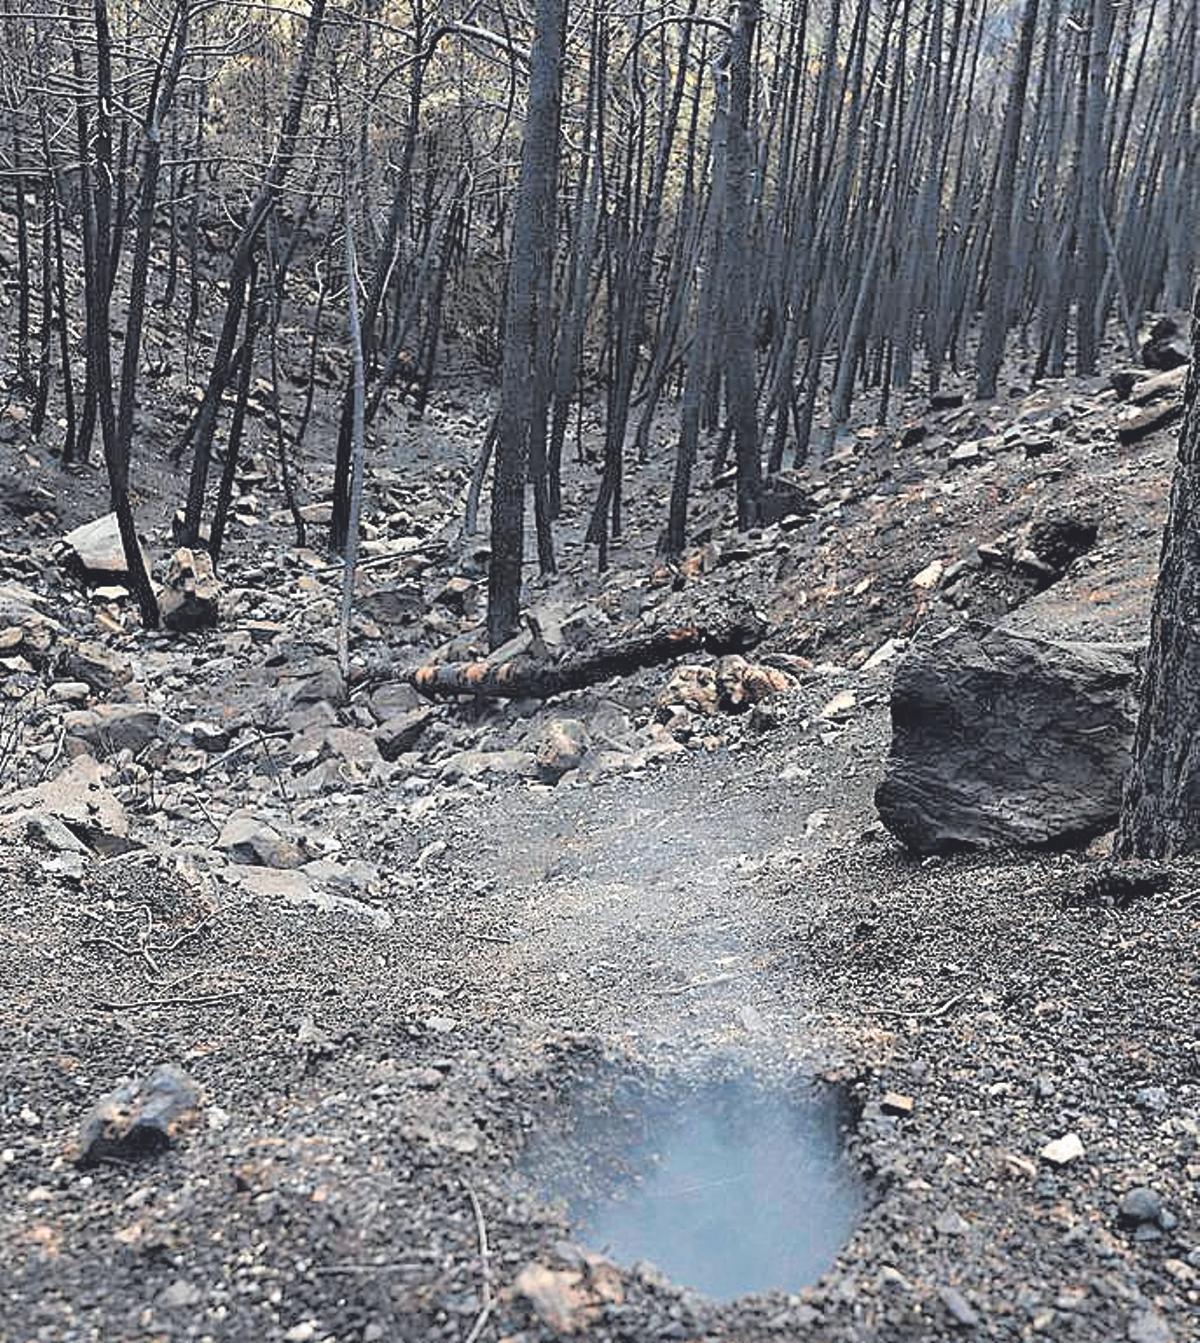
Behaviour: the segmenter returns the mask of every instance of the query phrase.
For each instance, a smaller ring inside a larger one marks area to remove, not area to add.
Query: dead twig
[[[161,954],[174,952],[193,938],[197,937],[221,916],[222,911],[214,910],[205,916],[197,923],[186,929],[172,942],[167,945],[155,949]]]
[[[229,993],[200,995],[192,997],[169,997],[131,1000],[124,1002],[95,998],[91,1000],[94,1006],[102,1010],[119,1011],[130,1011],[161,1007],[192,1006],[208,1006],[234,1000],[245,996],[244,991],[238,990]]]
[[[268,738],[261,725],[256,722],[253,725],[263,752],[267,767],[268,774],[277,788],[284,805],[290,821],[294,821],[293,810],[293,799],[287,788],[282,771],[275,759],[271,751]]]
[[[965,993],[959,993],[952,996],[934,1008],[925,1010],[893,1009],[877,1008],[873,1009],[876,1015],[888,1017],[896,1017],[922,1021],[926,1021],[938,1019],[947,1013],[965,997]]]
[[[80,946],[101,946],[108,947],[125,956],[141,958],[145,961],[152,979],[162,982],[164,978],[163,970],[157,958],[172,954],[191,940],[201,935],[220,915],[221,911],[215,910],[206,915],[195,924],[185,929],[169,943],[156,944],[153,939],[154,925],[152,912],[149,906],[141,906],[141,911],[145,916],[145,924],[139,929],[134,944],[128,945],[108,936],[91,936],[81,939]],[[81,910],[86,916],[100,921],[99,917],[90,911]]]
[[[481,1262],[481,1303],[479,1311],[464,1343],[477,1343],[495,1307],[495,1302],[492,1289],[490,1254],[486,1227],[480,1203],[472,1187],[464,1182],[464,1186],[470,1202],[475,1221]]]
[[[436,554],[446,549],[446,542],[435,539],[381,555],[360,562],[357,566],[359,573],[386,566],[390,563],[398,563],[420,553],[425,552]],[[329,565],[312,569],[310,573],[315,576],[322,576],[342,572],[345,566],[341,560]]]
[[[314,1275],[325,1276],[339,1276],[363,1273],[385,1273],[415,1271],[427,1271],[429,1265],[418,1261],[386,1261],[376,1263],[366,1262],[319,1266],[315,1266],[312,1271]]]
[[[221,754],[208,761],[200,772],[201,776],[243,754],[254,746],[259,744],[259,738],[246,737],[245,739]],[[259,735],[271,739],[288,738],[292,734],[286,730],[277,730],[267,733],[263,733],[260,727]]]
[[[56,736],[54,749],[50,756],[45,762],[41,771],[40,780],[44,782],[49,776],[51,770],[61,756],[65,744],[66,730],[65,725],[60,724]]]
[[[148,849],[138,849],[119,853],[115,853],[99,860],[98,865],[102,867],[112,866],[125,860],[132,865],[138,865],[154,861],[159,857],[155,851]]]

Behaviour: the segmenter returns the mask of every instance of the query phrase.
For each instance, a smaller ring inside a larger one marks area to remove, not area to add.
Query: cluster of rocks
[[[662,671],[644,674],[632,709],[610,697],[603,686],[564,697],[555,708],[530,700],[480,706],[465,714],[457,704],[430,704],[405,682],[368,673],[363,651],[398,634],[382,600],[371,602],[353,630],[359,680],[348,686],[332,654],[331,617],[339,574],[303,552],[291,552],[290,581],[282,584],[267,555],[257,564],[230,565],[220,594],[205,552],[180,549],[171,562],[163,609],[174,627],[150,636],[125,633],[119,620],[97,622],[95,606],[55,607],[72,628],[46,613],[51,603],[31,588],[9,583],[0,594],[11,671],[28,679],[18,734],[24,787],[12,790],[0,806],[0,827],[32,840],[64,874],[81,879],[89,860],[139,844],[164,845],[219,883],[244,892],[363,916],[385,927],[384,897],[400,876],[342,852],[335,816],[355,798],[382,789],[414,821],[454,796],[517,779],[539,788],[626,774],[690,749],[713,748],[731,735],[716,719],[769,725],[767,700],[794,687],[795,676],[780,668],[729,657],[710,667],[691,666],[652,704]],[[465,571],[440,577],[423,555],[407,564],[415,600],[398,608],[422,645],[439,636],[438,655],[470,648],[479,638],[478,578]],[[509,654],[535,647],[546,656],[602,644],[625,607],[604,603],[537,611]],[[114,529],[106,523],[63,545],[75,574],[119,578],[123,561]],[[671,592],[649,579],[638,608],[641,619],[667,618]],[[690,677],[690,709],[677,701]],[[105,603],[124,601],[109,583]],[[180,642],[181,630],[204,637]]]
[[[65,567],[84,583],[95,608],[94,617],[99,628],[108,633],[119,633],[124,627],[124,613],[130,599],[128,564],[114,513],[109,513],[73,529],[63,537],[59,553]],[[213,627],[218,623],[220,585],[207,552],[180,547],[171,555],[156,587],[164,626],[177,632],[192,632]],[[154,567],[143,547],[142,562],[153,576]]]
[[[775,717],[767,702],[794,691],[798,682],[794,673],[777,666],[749,661],[739,655],[722,657],[715,665],[684,664],[674,670],[657,697],[656,723],[669,738],[683,743],[697,740],[708,749],[714,749],[723,742],[712,721],[723,715],[749,713],[754,726],[760,729],[774,725]],[[788,659],[798,671],[812,667],[805,659]]]

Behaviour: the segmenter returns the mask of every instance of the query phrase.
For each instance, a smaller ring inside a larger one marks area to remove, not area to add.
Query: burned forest
[[[304,0],[0,0],[0,1343],[683,1343],[1200,1342],[1200,382],[1200,0]]]

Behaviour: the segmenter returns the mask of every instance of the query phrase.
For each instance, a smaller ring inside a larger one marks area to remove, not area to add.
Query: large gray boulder
[[[907,846],[920,854],[969,847],[1050,846],[1081,843],[1113,827],[1117,819],[1136,721],[1137,645],[1067,642],[1003,629],[959,628],[937,639],[918,640],[896,670],[891,701],[893,740],[875,802],[884,826]]]

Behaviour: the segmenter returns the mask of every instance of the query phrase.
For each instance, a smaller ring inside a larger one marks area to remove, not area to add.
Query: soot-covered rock
[[[169,1146],[180,1127],[195,1115],[200,1101],[200,1089],[183,1071],[172,1065],[161,1065],[145,1079],[125,1083],[102,1098],[83,1122],[76,1157],[77,1164],[85,1168],[103,1161],[127,1162],[157,1155]]]
[[[1149,338],[1140,346],[1143,364],[1148,368],[1159,370],[1167,370],[1186,365],[1190,358],[1190,346],[1178,323],[1172,318],[1166,317],[1158,320],[1149,331]]]
[[[1117,819],[1136,718],[1136,647],[1057,641],[972,626],[915,644],[896,671],[891,703],[893,740],[875,802],[884,825],[911,850],[927,853],[970,847],[1048,846],[1080,843],[1111,828]]]

